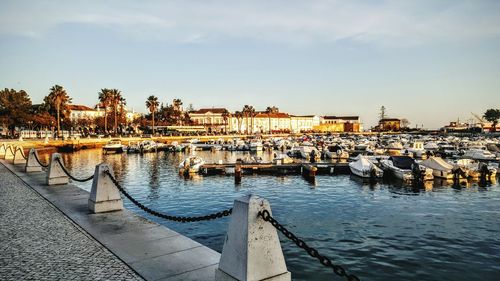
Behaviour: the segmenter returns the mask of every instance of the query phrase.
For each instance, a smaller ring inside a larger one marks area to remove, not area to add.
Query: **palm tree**
[[[242,108],[242,113],[245,118],[245,133],[248,134],[248,119],[250,106],[248,105],[244,105],[243,110]]]
[[[114,131],[116,135],[118,128],[118,116],[117,118],[118,112],[118,108],[119,106],[122,110],[126,102],[121,93],[118,89],[111,89],[109,93],[110,93],[110,102],[114,110]]]
[[[236,117],[238,125],[238,133],[241,133],[241,127],[240,120],[242,120],[244,115],[243,114],[243,113],[239,111],[235,111],[234,116]]]
[[[111,102],[111,94],[110,89],[105,88],[100,90],[102,91],[98,93],[98,98],[102,106],[104,106],[105,128],[105,132],[107,133],[108,122],[107,119],[107,109]]]
[[[270,116],[274,111],[273,107],[270,107],[268,106],[265,111],[267,113],[268,117],[268,129],[270,135],[271,133],[271,120]]]
[[[56,107],[57,117],[57,136],[60,136],[60,115],[61,107],[66,105],[66,104],[71,102],[71,98],[68,95],[66,91],[62,86],[58,85],[54,85],[54,86],[50,88],[50,92],[48,96],[48,100],[50,104]]]
[[[257,115],[254,107],[253,106],[249,106],[248,110],[248,114],[251,118],[251,132],[253,135],[254,127],[254,117]]]
[[[152,114],[152,126],[153,136],[155,132],[155,130],[154,125],[155,127],[154,119],[155,110],[156,112],[159,105],[158,99],[156,96],[152,95],[150,96],[149,96],[145,103],[146,105],[146,106]]]
[[[227,135],[227,126],[228,122],[227,122],[230,116],[231,116],[230,112],[226,109],[224,109],[221,115],[224,121],[225,127],[225,132]]]

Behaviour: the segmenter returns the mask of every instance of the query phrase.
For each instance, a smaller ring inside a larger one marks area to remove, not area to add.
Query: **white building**
[[[72,104],[68,105],[70,111],[70,115],[69,117],[71,121],[77,121],[83,119],[90,119],[92,120],[98,117],[103,116],[104,116],[104,111],[97,109],[93,109],[84,105],[75,105]]]

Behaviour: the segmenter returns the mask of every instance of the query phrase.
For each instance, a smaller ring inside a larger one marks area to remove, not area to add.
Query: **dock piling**
[[[242,174],[241,164],[241,160],[237,160],[235,167],[235,184],[241,184]]]

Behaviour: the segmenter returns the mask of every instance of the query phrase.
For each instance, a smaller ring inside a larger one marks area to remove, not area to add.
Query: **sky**
[[[360,115],[366,129],[377,123],[380,107],[385,105],[387,116],[408,119],[412,127],[438,128],[458,119],[466,121],[472,118],[471,112],[481,115],[489,108],[500,108],[500,1],[424,0],[400,1],[272,0],[239,1],[235,0],[93,1],[0,1],[0,87],[27,91],[34,103],[40,103],[54,84],[63,85],[75,104],[94,105],[101,88],[118,88],[127,100],[128,107],[140,112],[146,112],[145,99],[154,94],[164,103],[171,103],[174,98],[181,98],[185,106],[192,103],[195,108],[224,107],[232,111],[239,110],[246,104],[252,105],[259,111],[269,106],[278,106],[280,111],[292,114],[341,115]]]

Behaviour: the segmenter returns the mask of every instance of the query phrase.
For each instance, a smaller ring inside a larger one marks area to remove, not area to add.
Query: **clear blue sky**
[[[151,94],[157,95],[162,102],[171,102],[173,98],[181,98],[185,105],[193,103],[195,107],[226,107],[230,110],[238,110],[248,103],[261,110],[270,105],[276,105],[283,111],[295,114],[361,115],[366,127],[375,125],[380,106],[385,105],[389,116],[409,119],[411,123],[434,129],[458,118],[471,119],[471,111],[481,115],[488,107],[500,108],[500,1],[421,0],[409,1],[339,1],[326,0],[308,1],[287,0],[223,1],[200,0],[171,1],[0,1],[0,88],[25,89],[35,103],[40,102],[55,83],[65,87],[75,103],[93,105],[101,88],[116,88],[122,91],[130,107],[145,113],[144,100]]]

